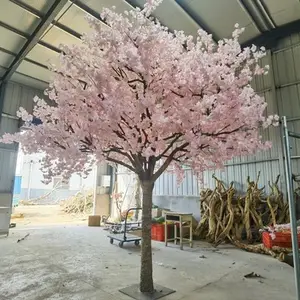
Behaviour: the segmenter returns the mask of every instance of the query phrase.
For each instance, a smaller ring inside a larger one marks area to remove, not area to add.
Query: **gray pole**
[[[297,300],[300,300],[300,271],[299,250],[298,245],[297,226],[297,222],[296,217],[294,196],[293,185],[292,172],[291,159],[289,137],[289,130],[288,132],[286,117],[282,117],[282,125],[284,148],[285,175],[286,179],[287,194],[288,198],[289,206],[290,219],[292,240],[293,256],[294,268]]]

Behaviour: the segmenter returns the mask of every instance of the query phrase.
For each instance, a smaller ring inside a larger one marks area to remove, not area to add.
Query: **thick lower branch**
[[[127,153],[116,147],[112,147],[108,150],[103,150],[103,154],[104,153],[108,155],[112,152],[114,152],[118,154],[122,155],[126,157],[130,160],[130,161],[133,166],[135,162],[133,158],[132,156],[131,158],[131,155]]]
[[[136,168],[138,173],[142,173],[143,171],[143,162],[141,160],[142,157],[138,156],[140,155],[135,155],[134,153],[133,158],[134,162],[136,166]]]
[[[123,162],[119,160],[108,157],[106,159],[107,161],[115,163],[123,166],[135,173],[136,173],[136,171],[134,167],[129,165],[129,164]]]

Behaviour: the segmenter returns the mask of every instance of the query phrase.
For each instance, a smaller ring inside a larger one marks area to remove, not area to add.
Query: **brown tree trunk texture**
[[[136,176],[136,180],[135,193],[135,203],[136,207],[141,207],[141,185],[140,180],[138,176]],[[135,219],[138,220],[139,214],[139,212],[141,211],[137,210],[135,212]]]
[[[144,293],[154,293],[153,276],[152,258],[151,235],[152,211],[152,198],[154,183],[147,181],[142,181],[141,183],[143,196],[142,207],[142,233],[141,256],[141,261],[140,284],[140,291]]]

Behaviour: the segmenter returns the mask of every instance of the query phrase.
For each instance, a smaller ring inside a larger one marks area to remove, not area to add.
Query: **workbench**
[[[169,241],[170,242],[174,242],[176,245],[178,240],[180,244],[180,249],[183,250],[183,244],[189,244],[192,249],[193,245],[193,230],[192,226],[193,220],[193,214],[191,213],[183,213],[166,211],[164,212],[165,216],[165,246],[167,246]],[[168,223],[170,223],[171,222],[175,223],[174,224],[174,238],[169,238],[168,235]],[[189,238],[184,238],[183,235],[183,228],[189,228]],[[179,232],[180,236],[178,237],[177,231],[179,226]]]

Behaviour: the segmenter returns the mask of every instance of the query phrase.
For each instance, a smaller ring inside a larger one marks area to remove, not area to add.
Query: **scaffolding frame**
[[[300,134],[295,132],[289,131],[287,124],[287,120],[285,116],[281,118],[281,133],[283,145],[283,154],[285,169],[285,180],[286,184],[289,207],[290,218],[291,230],[292,241],[293,257],[295,280],[296,292],[297,300],[300,300],[300,271],[299,250],[298,243],[297,224],[295,203],[294,194],[292,172],[291,153],[290,138],[300,139]]]

